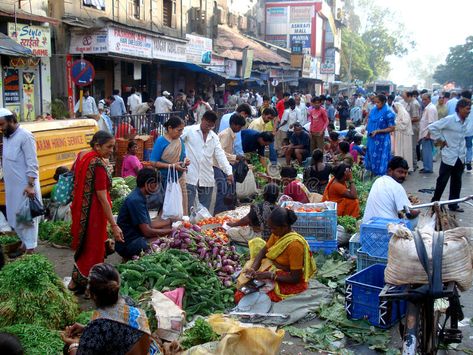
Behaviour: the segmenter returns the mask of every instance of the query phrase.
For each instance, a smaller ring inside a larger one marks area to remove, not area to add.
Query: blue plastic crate
[[[313,204],[303,204],[291,201],[286,201],[281,205],[284,207],[292,208],[297,217],[297,220],[292,227],[294,231],[305,237],[312,237],[320,241],[337,240],[337,204],[333,202],[329,202]],[[302,206],[311,207],[321,207],[326,209],[322,212],[298,212],[297,209]]]
[[[308,237],[304,238],[306,239],[309,245],[311,251],[316,252],[321,252],[328,255],[338,250],[337,245],[337,240],[322,241],[318,241],[318,240],[312,237]]]
[[[410,226],[410,222],[402,219],[390,219],[376,217],[367,222],[360,225],[360,236],[361,246],[364,252],[365,252],[371,256],[382,257],[387,257],[390,237],[387,227],[388,222],[397,224],[401,223],[405,225],[409,228]]]
[[[404,316],[406,309],[406,302],[394,300],[380,300],[379,295],[385,285],[384,276],[385,265],[376,264],[353,275],[346,279],[345,291],[345,307],[348,319],[365,319],[374,326],[386,329],[391,327]]]
[[[361,247],[357,252],[357,256],[356,260],[357,264],[357,270],[358,272],[369,267],[370,266],[376,264],[381,264],[386,265],[388,259],[383,257],[377,257],[371,256],[365,252],[364,252]]]
[[[358,233],[357,233],[353,235],[352,236],[349,241],[349,253],[352,257],[356,257],[358,249],[361,248],[360,238],[360,234]]]

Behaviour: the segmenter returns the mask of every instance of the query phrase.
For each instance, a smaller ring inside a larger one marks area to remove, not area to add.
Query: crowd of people
[[[358,165],[378,178],[370,191],[363,218],[366,222],[372,217],[397,218],[405,206],[410,204],[402,184],[408,174],[422,166],[418,173],[432,174],[434,160],[441,159],[433,201],[440,199],[450,178],[450,199],[460,197],[463,170],[471,171],[473,120],[471,116],[471,92],[453,93],[406,92],[395,95],[379,94],[330,97],[285,92],[279,100],[263,95],[243,91],[221,98],[235,110],[219,118],[210,103],[197,96],[178,94],[174,103],[166,90],[155,101],[149,100],[144,104],[135,90],[128,99],[128,109],[117,92],[104,103],[95,104],[95,100],[85,90],[81,115],[96,114],[107,107],[111,116],[144,113],[155,108],[157,114],[179,110],[190,110],[194,113],[191,124],[178,115],[171,115],[163,124],[165,133],[155,140],[150,159],[145,168],[136,156],[136,143],[131,140],[123,161],[122,176],[136,176],[136,188],[126,198],[117,217],[113,216],[110,195],[113,174],[109,162],[115,146],[114,126],[111,120],[104,119],[90,143],[90,150],[79,154],[72,169],[74,176],[74,189],[71,206],[74,263],[69,290],[93,297],[98,307],[114,307],[118,318],[131,307],[118,297],[119,278],[113,267],[103,264],[107,249],[107,229],[110,228],[116,242],[115,250],[126,260],[148,250],[151,242],[158,237],[171,233],[173,220],[159,217],[152,220],[149,213],[149,197],[165,191],[168,183],[178,183],[182,194],[183,215],[190,215],[192,208],[202,205],[214,215],[235,208],[237,203],[235,175],[239,164],[247,164],[246,153],[255,153],[268,172],[268,182],[263,191],[263,202],[252,204],[248,215],[238,221],[229,223],[229,227],[251,226],[263,239],[264,243],[256,258],[246,265],[238,283],[243,283],[250,279],[272,279],[277,286],[269,297],[274,301],[284,299],[287,295],[302,292],[315,271],[306,240],[290,228],[297,218],[293,212],[277,206],[281,195],[298,202],[330,201],[337,202],[337,216],[361,217],[357,191],[353,180],[352,167]],[[3,173],[6,190],[7,218],[21,239],[23,249],[32,254],[37,245],[37,221],[29,226],[15,225],[15,215],[23,195],[40,198],[39,170],[33,135],[19,125],[14,114],[5,109],[0,109],[0,124],[3,134]],[[77,326],[67,329],[64,338],[72,353],[95,346],[97,331],[122,333],[125,324],[119,320],[113,326],[99,317],[85,328]],[[150,347],[149,329],[144,325],[137,327],[120,340],[126,348]],[[462,212],[458,205],[450,205],[451,211]],[[413,210],[408,218],[416,218],[419,213]],[[278,174],[270,176],[268,170],[277,170]],[[80,341],[75,337],[78,332],[83,333]],[[70,173],[63,169],[57,174]]]

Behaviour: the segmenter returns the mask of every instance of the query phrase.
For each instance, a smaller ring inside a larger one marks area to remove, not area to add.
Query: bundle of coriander
[[[73,324],[79,313],[79,307],[74,297],[65,287],[55,272],[51,263],[42,255],[26,255],[21,258],[4,266],[0,273],[0,327],[9,326],[15,324],[29,324],[33,323],[51,329],[63,329],[67,325]]]
[[[0,332],[5,332],[17,336],[23,348],[25,354],[32,355],[57,354],[61,354],[64,344],[60,336],[59,331],[51,330],[41,326],[33,324],[18,324],[10,326],[4,328],[0,328]]]

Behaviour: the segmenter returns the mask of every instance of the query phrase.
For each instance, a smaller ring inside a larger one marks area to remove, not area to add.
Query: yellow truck
[[[98,130],[97,122],[93,119],[72,119],[70,120],[58,120],[31,122],[20,123],[22,127],[32,132],[36,140],[41,190],[43,195],[50,193],[56,182],[53,177],[58,166],[64,166],[71,168],[78,153],[83,150],[90,148],[89,143],[93,136]],[[3,180],[0,184],[0,205],[5,205],[5,192]]]

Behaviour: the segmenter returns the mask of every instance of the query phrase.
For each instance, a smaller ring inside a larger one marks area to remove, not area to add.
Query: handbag
[[[56,186],[55,201],[62,205],[66,205],[72,201],[72,196],[74,185],[74,174],[72,171],[60,175]]]
[[[35,197],[30,199],[30,204],[29,202],[31,217],[34,218],[40,216],[45,215],[46,212],[44,207],[42,203],[38,198],[36,195]]]
[[[239,183],[243,183],[247,175],[249,169],[247,164],[242,160],[239,160],[233,167],[233,173],[235,181]]]
[[[178,171],[174,168],[168,168],[167,183],[164,200],[162,218],[165,219],[180,219],[184,216],[182,201],[182,191],[178,179]]]

